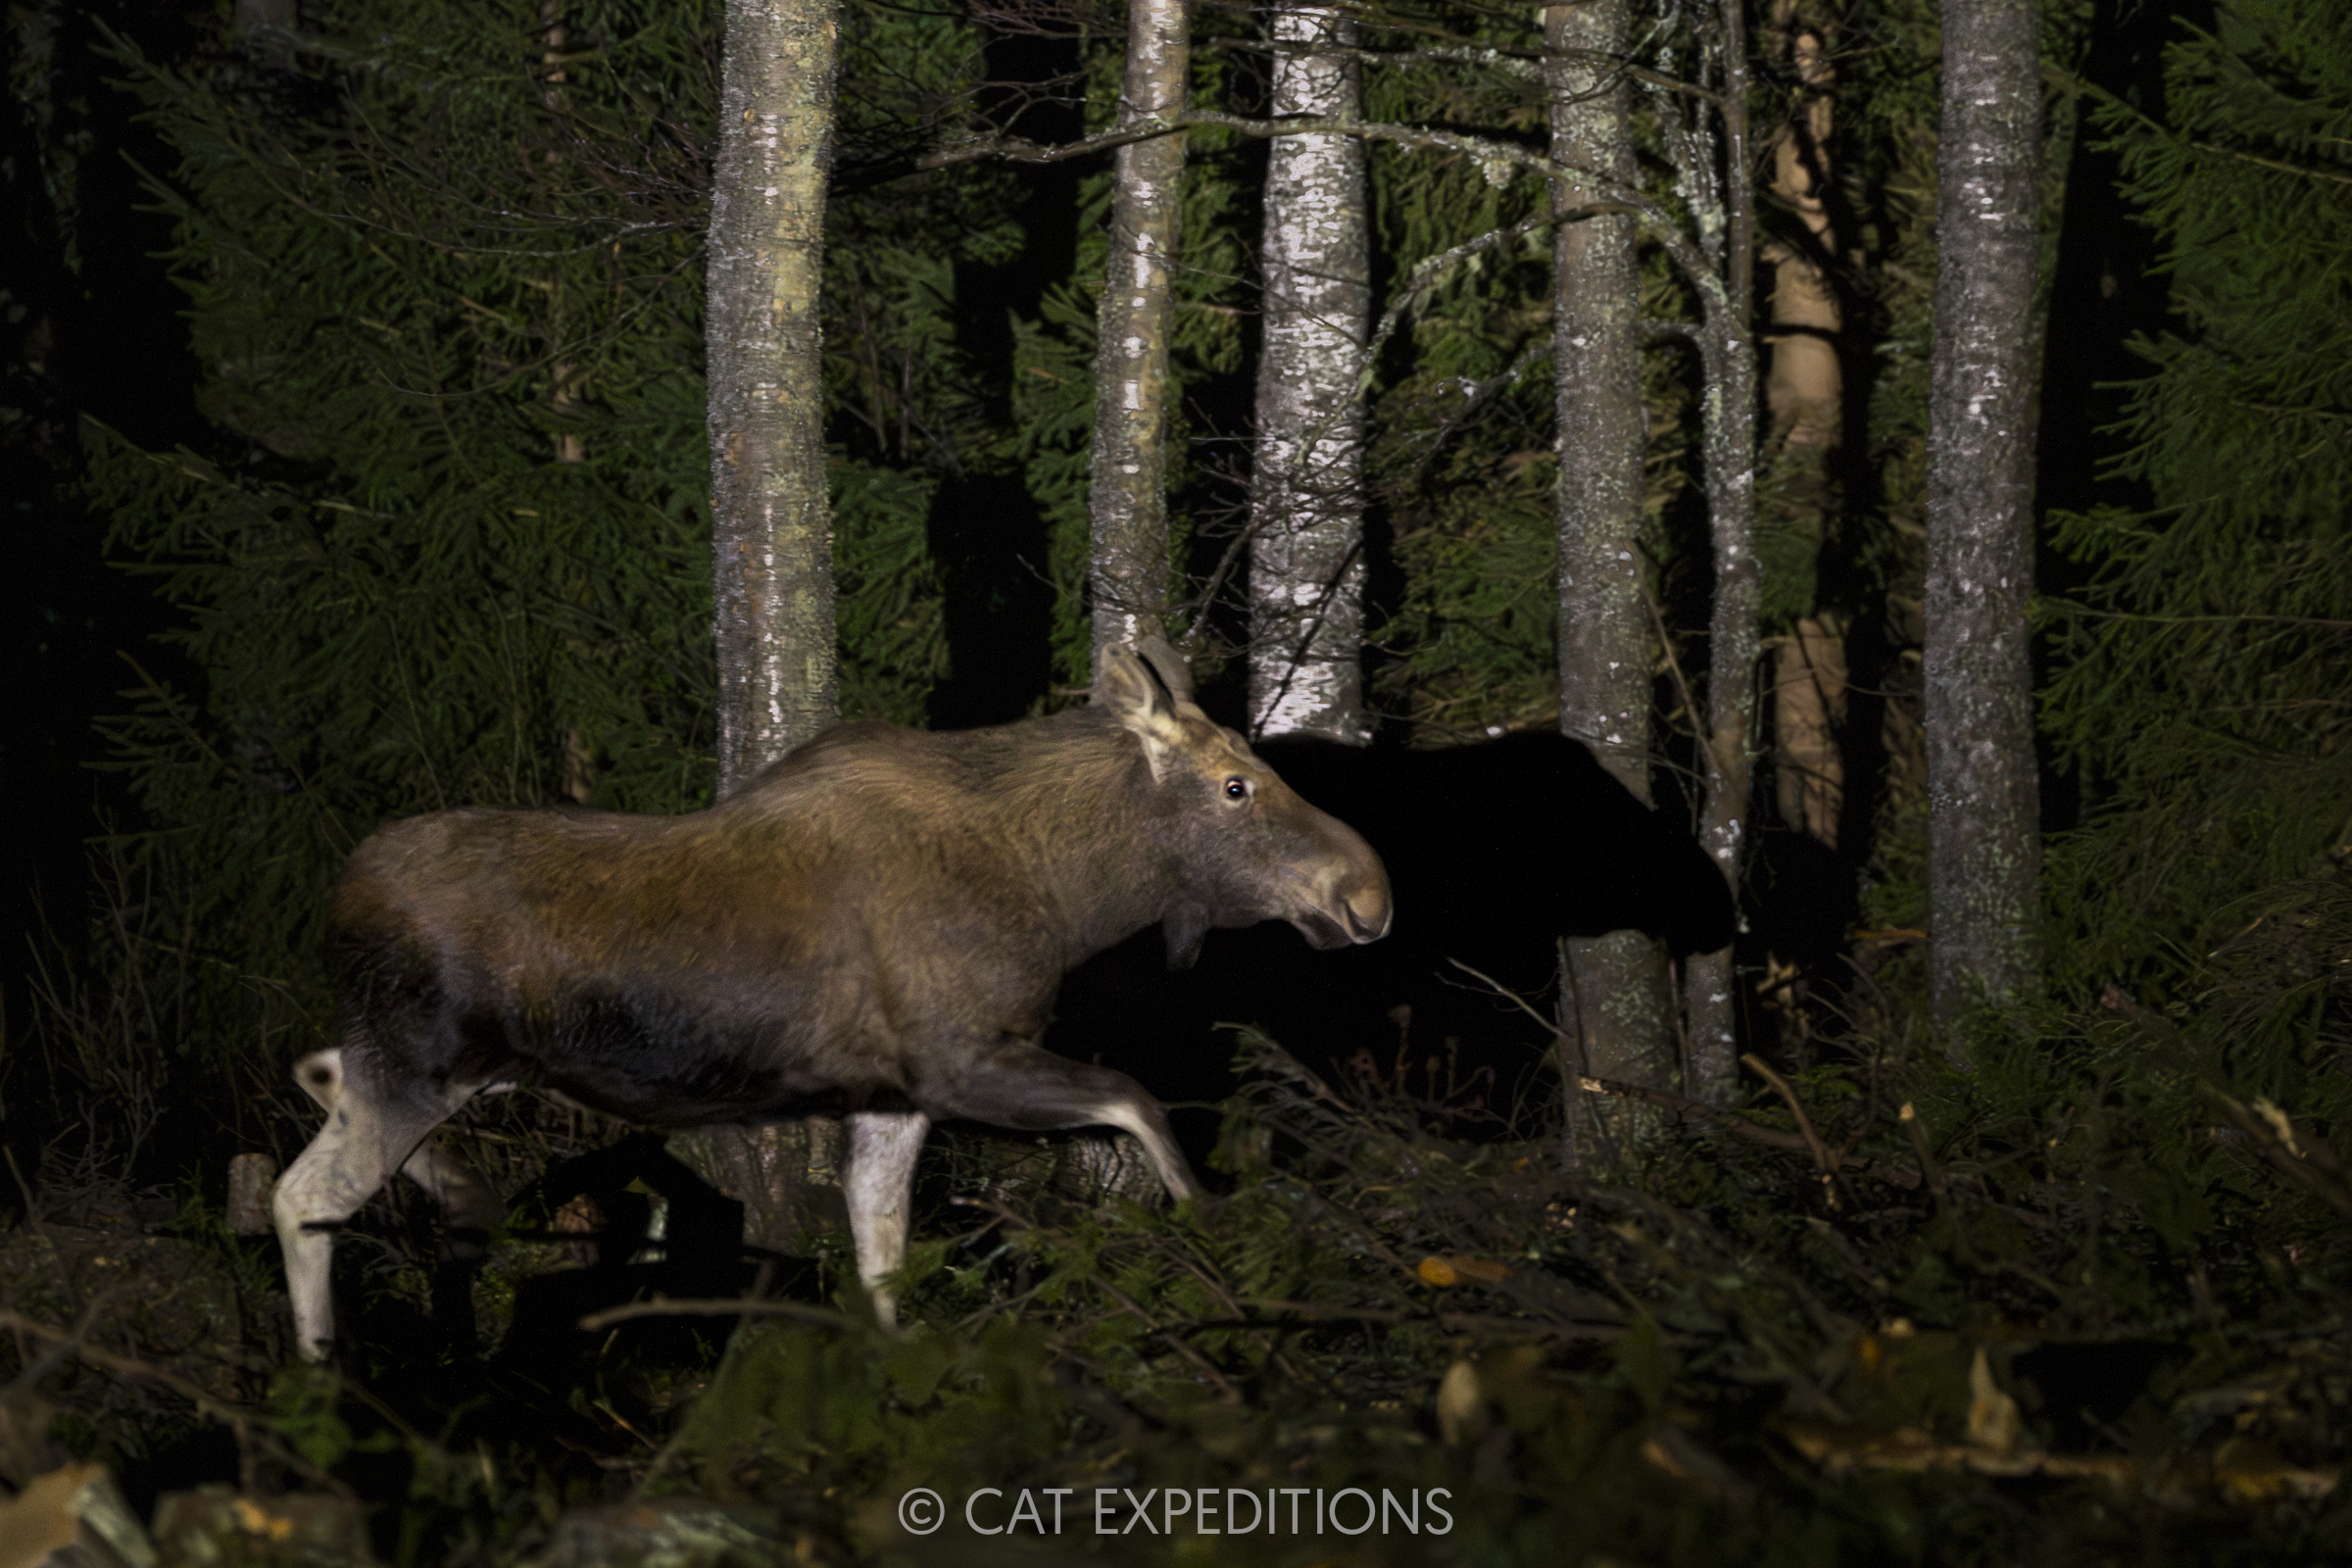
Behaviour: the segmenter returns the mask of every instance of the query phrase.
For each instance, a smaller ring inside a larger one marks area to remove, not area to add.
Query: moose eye
[[[1223,792],[1226,799],[1237,804],[1250,799],[1250,787],[1246,779],[1237,776],[1228,778],[1223,785]]]

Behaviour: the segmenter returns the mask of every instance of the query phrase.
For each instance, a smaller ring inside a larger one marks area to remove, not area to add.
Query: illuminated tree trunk
[[[707,361],[713,516],[718,791],[723,796],[835,721],[837,663],[818,314],[826,185],[831,160],[839,12],[831,0],[729,0],[708,253]],[[717,1128],[672,1139],[672,1149],[718,1189],[746,1203],[746,1239],[782,1251],[798,1250],[809,1174],[810,1128]]]
[[[1089,494],[1092,538],[1091,586],[1095,645],[1121,644],[1163,633],[1170,595],[1165,488],[1169,351],[1173,313],[1172,267],[1176,246],[1184,163],[1182,136],[1171,133],[1128,144],[1116,151],[1107,273],[1100,309],[1096,405]],[[1124,128],[1171,119],[1183,111],[1189,57],[1188,20],[1183,0],[1131,0],[1128,45],[1117,124]]]
[[[1262,347],[1258,373],[1250,570],[1250,721],[1253,735],[1313,734],[1353,745],[1370,739],[1362,702],[1361,657],[1364,573],[1361,523],[1362,404],[1356,395],[1371,314],[1364,144],[1354,137],[1319,134],[1277,137],[1270,144],[1264,198]],[[1352,45],[1354,24],[1332,10],[1300,6],[1274,17],[1273,116],[1355,117],[1360,101],[1357,65],[1348,54],[1314,54],[1315,45]]]
[[[729,0],[723,70],[719,147],[713,176],[709,244],[707,341],[709,420],[711,441],[719,793],[727,793],[834,721],[837,684],[830,521],[824,447],[818,310],[826,184],[831,160],[838,20],[830,0]]]
[[[1936,224],[1938,260],[1928,451],[1924,690],[1930,819],[1931,1003],[1937,1021],[1949,1025],[1977,999],[2015,995],[2032,981],[2039,854],[2038,807],[2027,605],[2033,582],[2034,318],[2038,240],[2041,104],[2035,0],[1946,0]]]
[[[1622,214],[1568,217],[1625,190],[1637,177],[1626,82],[1612,65],[1628,48],[1628,0],[1591,0],[1544,11],[1552,159],[1589,176],[1555,184],[1554,351],[1559,466],[1557,500],[1560,728],[1592,749],[1603,767],[1645,805],[1649,803],[1652,649],[1639,537],[1644,515],[1646,420],[1642,392],[1634,221]],[[1563,940],[1561,1016],[1588,1074],[1657,1087],[1679,1086],[1669,983],[1660,945],[1638,930]],[[1604,1144],[1656,1118],[1635,1102],[1583,1096],[1570,1127],[1573,1140],[1603,1119]]]
[[[1752,283],[1754,204],[1748,146],[1746,46],[1741,0],[1721,0],[1721,118],[1723,140],[1720,241],[1710,249],[1722,286],[1703,291],[1700,344],[1706,379],[1702,434],[1714,579],[1710,619],[1703,768],[1707,779],[1699,825],[1700,843],[1725,878],[1736,905],[1742,890],[1742,858],[1751,825],[1752,755],[1756,726],[1755,669],[1760,651],[1761,573],[1755,548],[1756,367]],[[1696,1099],[1722,1104],[1734,1094],[1739,1056],[1735,950],[1729,945],[1713,953],[1693,955],[1684,964],[1684,1014],[1690,1042],[1690,1091]]]

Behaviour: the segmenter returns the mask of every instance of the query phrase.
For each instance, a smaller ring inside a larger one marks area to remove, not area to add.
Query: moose
[[[1087,706],[991,728],[931,734],[861,721],[827,730],[706,810],[670,817],[523,808],[460,808],[389,823],[356,849],[330,900],[326,944],[340,995],[340,1044],[298,1061],[295,1081],[326,1111],[326,1123],[278,1183],[273,1204],[302,1355],[331,1355],[333,1233],[398,1169],[435,1196],[456,1227],[487,1229],[500,1202],[430,1135],[473,1095],[530,1084],[649,1127],[673,1129],[840,1110],[848,1122],[845,1186],[858,1269],[885,1326],[896,1319],[883,1280],[904,1261],[915,1160],[934,1119],[960,1117],[1030,1132],[1103,1123],[1135,1134],[1173,1200],[1200,1191],[1159,1103],[1131,1077],[1040,1047],[1063,974],[1082,959],[1158,923],[1172,967],[1193,962],[1209,929],[1284,919],[1323,950],[1377,941],[1392,923],[1384,863],[1357,832],[1301,800],[1237,736],[1200,710],[1182,658],[1158,640],[1104,649]]]

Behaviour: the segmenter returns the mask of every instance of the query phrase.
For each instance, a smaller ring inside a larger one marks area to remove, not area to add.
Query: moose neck
[[[1036,883],[1064,950],[1059,958],[1069,967],[1157,922],[1184,897],[1173,840],[1173,808],[1159,794],[1135,736],[1081,710],[998,730],[1016,745],[981,787],[1001,810],[1007,836],[1037,868]]]

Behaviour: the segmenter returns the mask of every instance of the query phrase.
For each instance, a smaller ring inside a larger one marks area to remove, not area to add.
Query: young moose
[[[332,899],[327,940],[342,995],[343,1044],[298,1062],[296,1080],[327,1112],[326,1124],[278,1184],[274,1205],[302,1353],[323,1360],[334,1340],[328,1276],[334,1232],[397,1168],[436,1194],[456,1224],[487,1227],[500,1212],[495,1198],[427,1137],[475,1093],[534,1084],[639,1123],[672,1129],[846,1108],[851,1142],[845,1181],[859,1270],[870,1289],[903,1260],[915,1157],[934,1118],[964,1117],[1025,1131],[1108,1123],[1137,1135],[1174,1200],[1198,1190],[1157,1102],[1127,1075],[1068,1060],[1037,1046],[1064,972],[1091,955],[1160,922],[1173,965],[1193,961],[1208,928],[1286,919],[1321,949],[1374,941],[1390,928],[1390,888],[1381,860],[1354,831],[1298,799],[1242,741],[1196,707],[1182,660],[1159,643],[1106,651],[1088,707],[992,729],[924,734],[865,721],[829,730],[708,810],[672,818],[515,809],[457,809],[392,823],[357,849]]]

